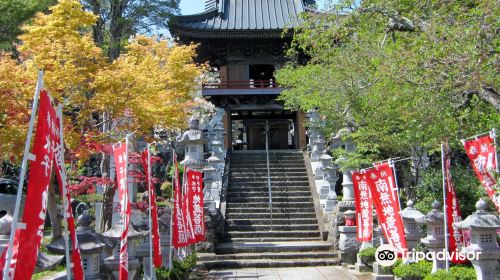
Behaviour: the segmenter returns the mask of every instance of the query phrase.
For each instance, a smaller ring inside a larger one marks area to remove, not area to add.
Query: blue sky
[[[204,9],[205,0],[180,0],[180,5],[181,13],[184,15],[194,14],[202,12]],[[321,9],[323,7],[324,3],[328,1],[329,0],[317,0],[318,6]]]

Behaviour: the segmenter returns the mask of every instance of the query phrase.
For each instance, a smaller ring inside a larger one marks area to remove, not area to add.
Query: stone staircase
[[[235,151],[232,156],[230,166],[231,177],[227,193],[225,233],[215,249],[215,254],[199,254],[198,266],[206,269],[223,268],[308,266],[333,265],[338,264],[337,254],[331,251],[332,245],[322,241],[310,188],[306,169],[302,152],[295,150],[270,151],[270,168],[272,199],[272,226],[268,200],[269,196],[267,181],[266,151]]]

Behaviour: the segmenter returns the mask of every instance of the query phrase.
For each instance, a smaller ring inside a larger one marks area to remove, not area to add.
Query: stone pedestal
[[[384,267],[379,264],[376,262],[373,263],[373,268],[372,279],[375,280],[392,280],[395,278],[394,277],[391,272],[390,272],[388,267]]]
[[[372,265],[374,264],[366,264],[361,260],[360,253],[359,253],[356,255],[357,259],[355,266],[356,271],[361,272],[373,271],[372,270]],[[372,244],[368,242],[362,242],[361,246],[359,250],[360,251],[372,247]]]
[[[354,264],[356,261],[356,255],[359,250],[360,244],[356,240],[356,226],[339,226],[339,233],[340,234],[339,241],[339,254],[341,262],[350,264]]]

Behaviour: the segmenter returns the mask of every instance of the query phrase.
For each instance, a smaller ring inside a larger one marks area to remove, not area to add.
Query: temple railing
[[[237,89],[260,88],[277,88],[278,84],[273,79],[265,80],[257,80],[252,79],[248,80],[238,80],[226,81],[218,83],[203,83],[202,86],[203,89]]]

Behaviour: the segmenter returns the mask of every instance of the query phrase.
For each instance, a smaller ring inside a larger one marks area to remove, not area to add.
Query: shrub
[[[432,263],[427,261],[418,261],[420,262],[409,264],[403,264],[395,267],[393,271],[395,276],[399,277],[403,280],[423,280],[426,276],[430,274],[432,269]]]
[[[187,259],[181,260],[172,260],[173,267],[174,268],[170,271],[164,268],[156,269],[156,276],[158,280],[181,280],[185,279],[187,273],[189,273],[196,264],[197,259],[196,252],[194,252],[189,256],[185,258]]]
[[[472,267],[456,266],[455,267],[451,267],[448,272],[444,270],[439,270],[435,273],[434,274],[430,274],[423,279],[426,280],[474,280],[476,279],[476,275],[475,271]]]
[[[373,263],[375,260],[375,256],[376,248],[372,247],[368,248],[366,248],[360,251],[359,254],[361,260],[365,265]]]

